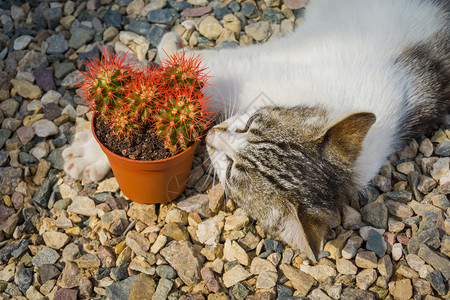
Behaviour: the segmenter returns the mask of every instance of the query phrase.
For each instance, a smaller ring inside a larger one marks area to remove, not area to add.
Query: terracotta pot
[[[190,174],[195,150],[198,144],[198,141],[184,151],[172,157],[166,159],[154,161],[142,161],[129,159],[118,155],[112,152],[103,145],[98,139],[95,133],[92,120],[91,128],[95,138],[108,158],[113,172],[122,191],[128,198],[135,202],[142,203],[167,203],[176,198],[185,190],[186,184]]]

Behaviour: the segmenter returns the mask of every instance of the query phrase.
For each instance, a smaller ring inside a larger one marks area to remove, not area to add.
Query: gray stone
[[[4,168],[0,168],[0,194],[7,195],[11,195],[15,190],[18,185],[22,180],[23,170],[19,168],[9,167],[2,167]]]
[[[106,296],[111,300],[116,300],[129,299],[129,297],[131,286],[133,282],[137,277],[138,276],[133,276],[121,281],[117,282],[110,285],[106,288]],[[163,299],[165,298],[160,298]]]
[[[156,273],[162,278],[170,279],[174,279],[177,277],[177,273],[175,270],[175,269],[168,265],[160,265],[156,267]]]
[[[450,280],[450,261],[446,258],[443,257],[439,255],[433,251],[427,246],[423,244],[422,243],[419,250],[418,255],[429,264],[440,271],[446,280]]]
[[[245,2],[241,4],[241,8],[240,12],[244,14],[247,18],[254,18],[258,16],[258,11],[256,5],[253,3],[247,2],[249,3]]]
[[[413,215],[413,210],[407,205],[400,202],[389,200],[385,202],[387,208],[390,214],[394,216],[402,219],[412,217]]]
[[[12,99],[8,99],[0,103],[0,109],[5,117],[12,118],[16,113],[19,107],[19,103],[16,100]]]
[[[55,66],[55,70],[54,74],[56,78],[61,79],[74,70],[75,67],[73,63],[71,62],[65,62],[63,63],[58,64]]]
[[[380,175],[376,175],[372,180],[372,184],[383,192],[386,193],[390,191],[392,187],[389,179],[385,177]]]
[[[50,54],[61,54],[67,51],[69,47],[67,40],[65,39],[63,35],[55,34],[47,38],[47,44],[48,42],[49,46],[47,49],[47,53]]]
[[[62,7],[51,7],[44,10],[44,17],[47,22],[47,24],[48,28],[54,30],[59,24],[59,22],[62,16]]]
[[[124,279],[128,277],[128,264],[125,264],[119,267],[112,268],[110,272],[110,276],[113,280],[118,281],[124,280]]]
[[[387,229],[388,211],[386,205],[382,202],[375,201],[375,202],[370,203],[363,207],[362,210],[362,215],[363,221],[372,226],[379,228]]]
[[[54,123],[50,121],[45,119],[41,119],[32,124],[32,127],[36,135],[40,137],[46,137],[54,135],[58,133],[59,132],[58,128]]]
[[[285,17],[282,12],[274,8],[273,8],[269,7],[271,8],[266,8],[263,12],[263,20],[271,23],[280,24],[283,19],[285,19]]]
[[[368,300],[375,300],[377,299],[373,293],[364,290],[352,288],[345,288],[341,296],[341,300],[363,300],[361,299]]]
[[[171,26],[173,25],[176,19],[179,15],[175,9],[157,9],[151,11],[147,14],[147,18],[150,22],[155,23],[163,24]]]
[[[152,25],[149,24],[149,23],[137,20],[131,20],[131,22],[126,26],[126,30],[142,35],[146,35]]]
[[[446,293],[446,288],[443,277],[440,271],[438,270],[434,270],[433,272],[429,273],[426,277],[426,279],[430,282],[432,287],[437,291],[439,295],[444,296]]]
[[[173,281],[170,280],[165,278],[161,278],[155,291],[152,298],[153,300],[166,299],[173,285]]]
[[[31,285],[33,280],[33,269],[31,268],[26,268],[22,265],[17,268],[15,276],[15,282],[24,295],[26,293],[28,289]]]
[[[382,235],[376,231],[372,229],[369,233],[368,239],[366,245],[366,249],[374,252],[380,257],[381,257],[385,254],[387,246],[385,241]]]
[[[108,27],[112,27],[121,28],[122,17],[120,12],[116,10],[108,10],[104,16],[104,22],[107,28]]]
[[[409,254],[410,253],[417,254],[421,245],[426,245],[437,249],[440,245],[439,232],[437,228],[432,228],[424,230],[423,230],[419,232],[410,239],[407,246]]]
[[[12,132],[12,131],[8,129],[2,129],[4,128],[0,129],[0,149],[3,148],[4,145],[7,139],[11,136]]]
[[[39,189],[34,195],[32,199],[32,201],[42,207],[47,207],[51,192],[52,192],[53,185],[55,184],[57,179],[54,173],[50,172],[50,175],[45,179],[43,183]]]
[[[388,201],[388,200],[401,202],[402,203],[406,203],[412,200],[412,194],[409,192],[405,190],[401,190],[399,191],[392,191],[385,194],[385,200]]]
[[[215,17],[220,20],[226,15],[231,14],[232,12],[226,5],[225,3],[219,0],[215,0],[211,2],[207,5],[213,8]]]
[[[444,139],[435,149],[435,154],[441,156],[450,156],[450,140],[448,139]]]
[[[411,201],[408,205],[413,209],[415,213],[423,218],[423,219],[428,220],[435,222],[436,222],[441,211],[440,209],[430,204],[423,204],[416,201]]]
[[[69,47],[76,49],[77,49],[91,41],[94,37],[96,33],[94,29],[81,25],[74,30],[71,37],[69,41]]]
[[[32,259],[32,263],[34,266],[41,267],[48,264],[52,265],[56,263],[60,257],[60,256],[57,251],[56,251],[49,247],[44,247],[41,251],[37,252],[37,253]]]
[[[206,218],[211,217],[212,213],[209,207],[209,199],[207,195],[202,194],[198,194],[180,202],[179,202],[177,206],[181,209],[189,213],[196,213],[200,215],[201,217]]]

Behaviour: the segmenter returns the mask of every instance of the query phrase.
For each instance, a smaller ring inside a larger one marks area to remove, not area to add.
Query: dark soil
[[[110,131],[104,120],[96,117],[94,121],[95,133],[99,141],[107,148],[114,153],[121,156],[135,160],[151,160],[149,161],[165,159],[173,156],[168,149],[164,148],[163,140],[154,132],[152,127],[145,128],[141,133],[127,140],[118,138],[110,133]]]

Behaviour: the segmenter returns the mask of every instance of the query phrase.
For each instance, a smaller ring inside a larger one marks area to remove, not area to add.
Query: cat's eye
[[[251,116],[248,120],[244,129],[237,129],[236,132],[241,133],[246,133],[249,129],[252,123],[256,118],[260,116],[259,114],[255,114]]]
[[[233,164],[233,160],[229,157],[227,156],[226,158],[229,163],[226,170],[226,179],[229,180],[231,176],[231,171]]]

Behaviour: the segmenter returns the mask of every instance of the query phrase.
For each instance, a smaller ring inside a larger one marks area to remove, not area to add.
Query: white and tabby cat
[[[194,52],[200,54],[212,77],[207,93],[211,98],[212,110],[221,111],[229,118],[210,131],[207,137],[208,151],[219,178],[229,196],[241,206],[267,230],[279,236],[292,246],[306,252],[313,261],[320,250],[323,238],[332,216],[345,203],[355,198],[358,190],[376,174],[388,155],[402,146],[407,139],[422,132],[427,126],[448,111],[450,99],[450,25],[448,2],[409,0],[310,0],[306,10],[304,23],[292,34],[273,42],[235,49],[209,50]],[[107,161],[89,133],[80,136],[65,152],[65,170],[73,177],[99,181],[108,171]],[[166,34],[160,46],[169,54],[176,51],[179,38],[174,34]]]

